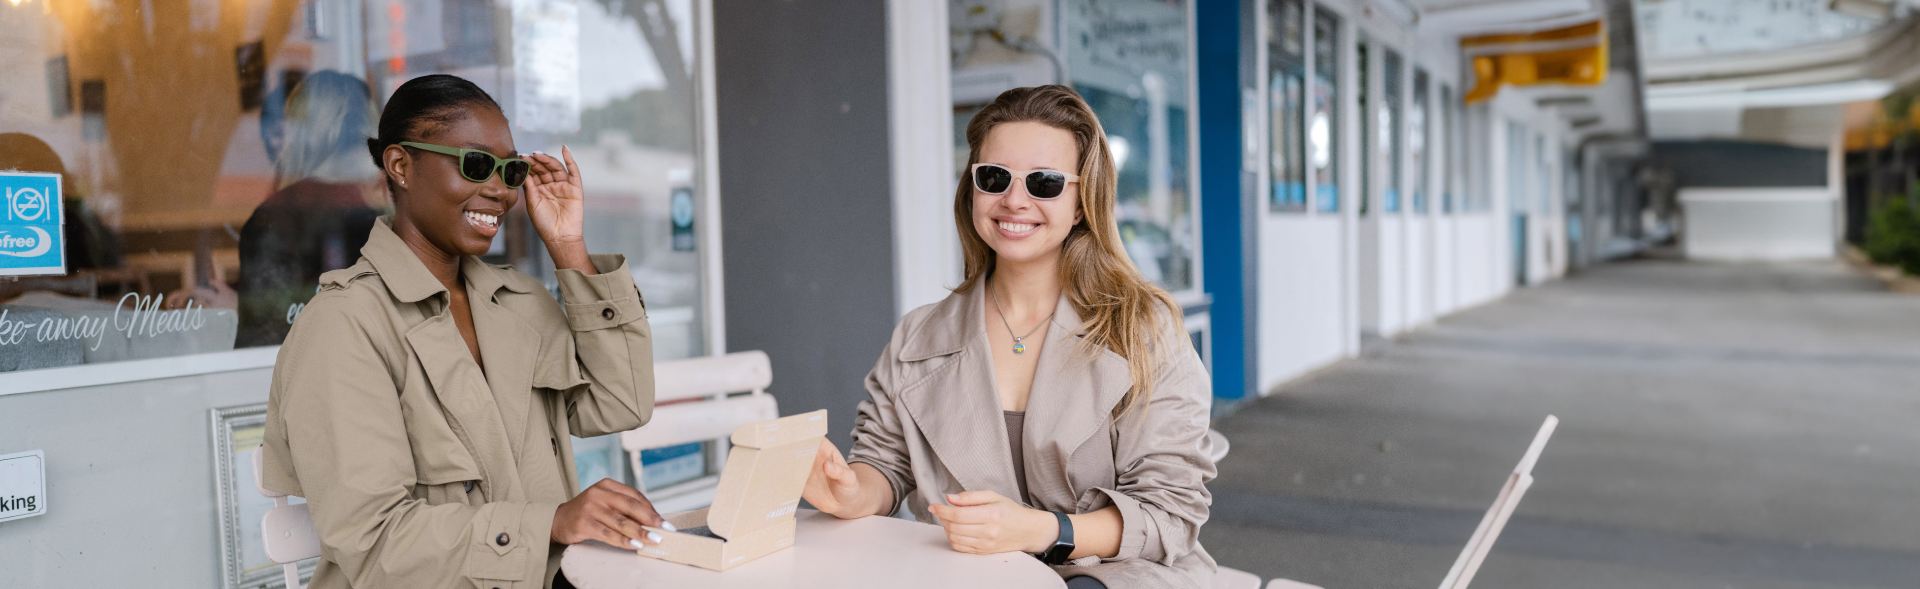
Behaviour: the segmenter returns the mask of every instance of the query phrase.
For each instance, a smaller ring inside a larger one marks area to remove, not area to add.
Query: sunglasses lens
[[[494,157],[483,152],[469,151],[461,157],[461,173],[467,179],[474,182],[485,183],[492,174],[495,163]]]
[[[1056,198],[1062,194],[1067,184],[1067,179],[1062,173],[1051,171],[1037,171],[1028,175],[1025,180],[1028,193],[1035,198],[1044,199]]]
[[[980,166],[974,170],[974,181],[976,188],[985,193],[992,194],[1002,194],[1010,187],[1013,177],[1011,171],[1005,168],[997,166]]]
[[[502,170],[502,178],[508,187],[513,188],[519,188],[525,181],[530,171],[530,163],[523,161],[508,161]]]

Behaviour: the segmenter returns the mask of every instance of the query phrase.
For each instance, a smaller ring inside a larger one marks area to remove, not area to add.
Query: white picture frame
[[[226,589],[284,589],[285,583],[281,568],[266,557],[262,540],[261,522],[266,512],[274,507],[274,500],[262,495],[254,488],[252,452],[259,451],[266,420],[266,403],[211,409],[210,414],[210,438],[214,468],[214,486],[216,491],[221,588]],[[300,576],[303,584],[310,580],[317,558],[300,564]],[[301,502],[300,498],[288,497],[291,503]]]

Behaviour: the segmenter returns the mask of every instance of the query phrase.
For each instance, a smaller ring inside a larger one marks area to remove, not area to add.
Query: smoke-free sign
[[[26,452],[4,455],[0,455],[0,522],[4,522],[29,517],[44,515],[48,508],[45,487],[45,467],[43,450],[34,450]]]
[[[64,222],[60,175],[54,174],[24,172],[0,172],[0,215],[0,276],[39,275],[66,275],[66,265],[62,226]]]

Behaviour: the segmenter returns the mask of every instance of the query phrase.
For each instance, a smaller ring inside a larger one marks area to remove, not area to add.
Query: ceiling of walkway
[[[1920,68],[1913,67],[1920,50],[1920,19],[1913,18],[1920,0],[1634,0],[1635,20],[1646,83],[1646,104],[1648,111],[1685,113],[1714,111],[1732,114],[1729,123],[1737,120],[1741,111],[1763,108],[1832,107],[1839,104],[1880,98],[1892,89],[1920,78]]]
[[[1865,34],[1887,22],[1890,15],[1877,18],[1839,12],[1831,8],[1832,0],[1640,0],[1635,2],[1642,56],[1651,61],[1722,54],[1773,51]],[[1860,0],[1861,3],[1872,4],[1871,0]]]

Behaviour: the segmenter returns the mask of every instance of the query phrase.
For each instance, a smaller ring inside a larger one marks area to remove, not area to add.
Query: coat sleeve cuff
[[[1149,517],[1138,500],[1116,490],[1095,488],[1083,494],[1078,506],[1082,513],[1095,511],[1109,504],[1116,506],[1122,518],[1121,542],[1117,554],[1107,561],[1127,560],[1141,557],[1148,540],[1147,522]]]
[[[889,483],[892,493],[892,501],[888,516],[900,508],[901,503],[912,489],[911,482],[908,477],[894,471],[873,460],[857,457],[848,459],[849,466],[854,463],[864,463],[879,471]]]
[[[644,300],[633,280],[623,255],[595,255],[590,257],[598,274],[590,276],[573,269],[560,269],[555,274],[560,285],[561,297],[572,329],[576,331],[591,331],[616,327],[646,318]]]

